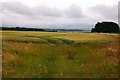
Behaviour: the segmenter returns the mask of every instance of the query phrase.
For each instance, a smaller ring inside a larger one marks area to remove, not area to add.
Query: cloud
[[[0,1],[0,13],[2,13],[2,3]]]
[[[20,2],[3,2],[2,5],[3,3],[3,8],[4,12],[7,11],[10,13],[15,13],[20,15],[31,16],[42,16],[57,17],[62,16],[62,15],[59,9],[55,8],[53,8],[46,6],[40,5],[37,7],[32,8]]]
[[[73,4],[64,9],[60,9],[57,7],[45,5],[38,5],[34,7],[31,7],[27,5],[20,2],[2,2],[2,7],[4,8],[0,8],[1,9],[3,9],[3,11],[4,12],[0,13],[0,17],[2,14],[3,18],[3,22],[2,23],[6,25],[30,25],[28,26],[33,25],[63,25],[74,24],[76,26],[75,24],[81,24],[83,27],[83,23],[85,25],[92,25],[99,20],[109,19],[114,20],[114,18],[117,18],[117,10],[116,6],[97,5],[93,7],[89,8],[85,11],[85,10],[83,11],[81,7],[75,4]]]
[[[37,6],[39,7],[34,8],[34,9],[38,16],[40,14],[43,16],[56,17],[61,17],[62,15],[61,11],[58,9],[54,7],[52,7],[52,8],[47,6],[41,5]]]
[[[120,26],[120,2],[119,0],[118,7],[118,22]]]
[[[55,7],[52,7],[43,5],[39,5],[35,7],[31,7],[24,4],[20,2],[2,2],[3,11],[2,15],[4,19],[3,21],[3,25],[4,23],[7,24],[5,23],[9,24],[7,23],[11,24],[9,23],[14,24],[23,24],[21,23],[26,24],[43,24],[41,23],[46,24],[58,24],[56,23],[60,24],[73,23],[77,20],[74,19],[82,19],[84,16],[83,11],[82,13],[81,7],[74,4],[75,5],[72,5],[65,9],[59,9]]]
[[[18,2],[4,2],[2,3],[3,9],[4,12],[8,11],[10,13],[14,13],[22,15],[31,16],[29,15],[34,15],[34,12],[31,10],[33,9],[28,6],[23,4],[24,3]]]
[[[118,6],[116,5],[109,6],[102,4],[98,5],[97,5],[93,7],[89,8],[93,13],[98,14],[102,16],[107,19],[113,19],[113,20],[118,18]]]
[[[72,5],[65,10],[65,16],[72,18],[81,18],[85,17],[80,6],[74,4]]]
[[[40,6],[34,7],[32,8],[20,2],[5,2],[1,3],[3,4],[3,10],[6,14],[6,12],[11,13],[15,13],[20,15],[29,16],[39,16],[54,17],[64,17],[65,16],[69,18],[83,18],[84,16],[82,11],[80,7],[80,6],[75,5],[75,4],[70,6],[66,9],[61,10],[55,7],[51,7],[43,5],[38,5]]]

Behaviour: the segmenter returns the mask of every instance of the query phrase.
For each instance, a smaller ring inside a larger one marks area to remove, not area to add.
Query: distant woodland
[[[26,28],[14,27],[2,27],[2,30],[7,30],[20,31],[44,31],[44,29],[32,28]]]
[[[82,31],[80,32],[85,31],[87,32],[88,30],[74,29],[47,29],[33,28],[28,28],[24,27],[26,28],[20,27],[4,27],[0,28],[0,29],[4,30],[17,31],[41,31],[52,32],[65,31],[78,31],[76,32]]]

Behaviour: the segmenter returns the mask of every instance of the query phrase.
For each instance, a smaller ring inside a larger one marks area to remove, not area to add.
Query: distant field
[[[118,34],[114,34],[102,33],[101,34],[95,33],[88,33],[72,32],[40,32],[26,31],[27,32],[23,31],[2,31],[3,35],[3,37],[2,35],[3,40],[10,40],[25,41],[29,41],[44,42],[48,42],[46,41],[50,39],[54,41],[55,39],[57,43],[57,39],[58,41],[63,40],[74,41],[75,43],[84,42],[98,42],[96,41],[100,42],[98,41],[102,42],[106,41],[108,42],[116,40],[116,38],[115,40],[116,36],[118,36]]]
[[[118,34],[98,33],[90,33],[70,32],[50,32],[20,31],[0,31],[2,32],[2,36],[0,36],[1,39],[2,37],[3,43],[2,41],[2,46],[3,54],[2,52],[3,58],[3,77],[6,78],[57,78],[105,78],[103,77],[117,78],[118,76],[118,57],[117,59],[118,53],[119,44],[118,41]]]

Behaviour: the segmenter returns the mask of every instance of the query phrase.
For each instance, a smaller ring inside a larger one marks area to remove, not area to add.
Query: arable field
[[[2,35],[0,38],[2,38],[2,55],[3,61],[2,65],[3,73],[3,78],[118,78],[118,58],[119,38],[118,34],[98,33],[90,33],[70,32],[53,32],[23,31],[1,31]]]

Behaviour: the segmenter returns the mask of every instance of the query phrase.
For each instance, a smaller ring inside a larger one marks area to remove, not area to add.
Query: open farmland
[[[0,31],[2,32],[2,36],[0,36],[1,39],[2,37],[2,43],[3,67],[3,78],[106,78],[104,77],[117,78],[118,76],[118,54],[119,42],[118,34],[98,33],[90,33],[70,32],[50,32],[20,31]]]

